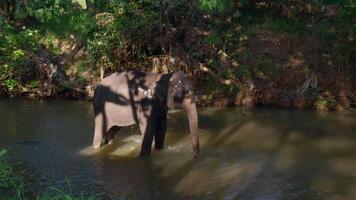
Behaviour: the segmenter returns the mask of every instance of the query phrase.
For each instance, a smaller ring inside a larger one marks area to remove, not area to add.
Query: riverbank
[[[214,106],[274,107],[290,109],[343,110],[356,106],[356,57],[356,39],[356,5],[351,1],[291,1],[281,2],[259,1],[245,1],[241,3],[228,0],[220,1],[200,0],[191,2],[182,0],[169,3],[160,1],[124,1],[120,4],[110,3],[73,3],[61,4],[55,1],[45,5],[8,2],[0,12],[0,97],[51,98],[91,100],[95,88],[102,78],[116,71],[136,70],[163,73],[180,70],[185,71],[196,88],[198,103],[201,107]],[[15,6],[20,11],[10,12]]]

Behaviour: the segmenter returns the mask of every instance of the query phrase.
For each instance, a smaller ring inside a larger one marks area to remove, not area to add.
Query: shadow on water
[[[251,111],[230,108],[201,110],[199,116],[199,128],[202,149],[200,159],[192,159],[191,146],[185,114],[180,112],[169,114],[166,147],[160,151],[153,151],[151,156],[143,158],[136,157],[140,151],[141,137],[137,127],[122,129],[112,145],[105,145],[97,154],[88,156],[77,153],[91,145],[93,129],[91,104],[60,101],[38,103],[18,101],[0,101],[0,117],[6,126],[0,126],[0,144],[10,148],[10,154],[14,161],[21,161],[36,175],[39,190],[45,192],[49,186],[65,187],[65,176],[69,177],[76,192],[94,191],[101,194],[102,199],[182,199],[271,199],[276,200],[283,199],[353,199],[356,195],[356,143],[355,132],[356,124],[354,112],[334,113],[318,113],[307,111],[288,111],[264,109]],[[49,113],[45,115],[35,113],[45,113]]]
[[[216,134],[212,134],[202,142],[205,150],[198,161],[190,161],[178,168],[169,176],[164,178],[175,181],[178,185],[187,178],[192,182],[186,185],[192,187],[181,193],[195,192],[201,190],[198,185],[203,185],[204,190],[200,194],[188,195],[193,199],[217,198],[230,199],[323,199],[327,198],[336,199],[353,199],[356,189],[356,174],[352,169],[356,163],[355,138],[353,132],[355,125],[344,128],[342,121],[336,122],[333,118],[326,120],[327,116],[322,116],[318,113],[311,112],[306,115],[301,112],[277,111],[272,110],[268,112],[257,112],[249,119],[226,125],[220,121],[220,125],[225,125],[224,129]],[[234,167],[230,173],[227,167],[221,174],[213,172],[219,171],[224,163]],[[342,133],[330,127],[328,123],[339,123],[335,128],[340,126]],[[249,169],[243,168],[245,163],[252,163]],[[216,187],[211,188],[203,182],[207,181]],[[212,168],[205,168],[204,164],[211,165],[217,164]],[[233,179],[223,175],[224,173],[235,176]],[[218,185],[213,182],[220,178]],[[306,122],[309,126],[297,122]],[[207,118],[203,114],[200,119]],[[327,122],[326,128],[322,125]],[[220,156],[217,161],[213,159]],[[215,119],[210,119],[212,123]],[[203,171],[202,175],[198,175]]]
[[[352,199],[356,192],[356,174],[351,169],[356,163],[355,157],[356,157],[355,141],[356,141],[354,117],[349,118],[344,116],[349,113],[320,113],[308,111],[295,111],[291,113],[287,111],[277,111],[279,110],[255,116],[255,120],[260,124],[267,127],[273,127],[278,136],[278,140],[273,147],[269,149],[275,156],[263,165],[263,170],[250,188],[256,188],[256,185],[269,184],[259,180],[264,180],[268,170],[272,167],[277,167],[278,173],[292,180],[292,184],[299,183],[298,187],[294,187],[290,184],[286,184],[290,189],[288,193],[273,199],[289,199],[296,197],[303,199]],[[272,118],[270,117],[273,112],[278,113]]]

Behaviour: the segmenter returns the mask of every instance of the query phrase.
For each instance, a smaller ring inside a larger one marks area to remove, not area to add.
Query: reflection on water
[[[102,199],[244,199],[248,200],[311,199],[354,199],[356,192],[356,112],[328,113],[319,113],[308,111],[287,111],[267,109],[258,109],[251,112],[235,108],[211,108],[199,112],[200,121],[201,155],[199,159],[193,159],[187,121],[183,113],[170,113],[169,124],[165,148],[161,151],[154,151],[151,157],[137,158],[141,141],[137,127],[123,128],[113,144],[96,151],[90,148],[93,131],[93,117],[91,104],[84,102],[61,101],[41,102],[1,100],[0,105],[0,145],[9,149],[12,161],[19,162],[33,174],[39,191],[47,192],[51,186],[66,188],[66,177],[70,178],[72,190],[77,194],[95,192]]]

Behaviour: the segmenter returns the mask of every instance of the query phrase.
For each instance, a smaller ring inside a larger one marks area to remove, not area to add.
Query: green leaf
[[[3,149],[1,149],[0,152],[0,158],[4,156],[7,152],[7,150]]]

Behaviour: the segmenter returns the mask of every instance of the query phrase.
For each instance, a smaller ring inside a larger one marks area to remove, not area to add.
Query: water
[[[66,190],[69,186],[74,194],[98,194],[98,199],[213,199],[269,200],[330,199],[335,200],[356,199],[356,112],[320,113],[309,111],[289,111],[266,109],[258,109],[251,112],[235,108],[212,108],[199,111],[201,147],[201,155],[199,159],[193,159],[187,121],[184,113],[176,112],[170,114],[167,136],[164,151],[154,151],[150,157],[138,158],[141,140],[138,128],[134,127],[122,129],[117,136],[113,145],[103,147],[98,153],[90,149],[93,133],[93,111],[90,103],[69,101],[43,101],[39,102],[25,101],[0,100],[0,146],[8,148],[11,161],[26,169],[32,174],[38,193],[50,192],[52,186]]]

